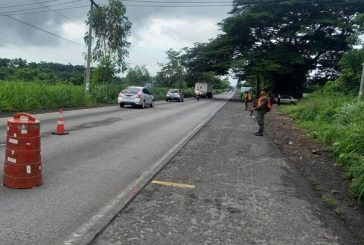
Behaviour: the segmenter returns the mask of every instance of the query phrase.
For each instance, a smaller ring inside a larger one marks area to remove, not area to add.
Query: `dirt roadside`
[[[349,226],[336,212],[327,208],[321,198],[320,193],[313,190],[311,183],[303,175],[296,163],[284,156],[268,134],[263,137],[256,137],[252,134],[257,128],[256,121],[251,118],[249,112],[243,111],[242,103],[229,101],[211,120],[154,178],[154,182],[149,183],[96,237],[89,245],[120,244],[146,245],[153,244],[286,244],[332,244],[359,245],[364,241],[359,233],[360,224],[354,234],[353,223]],[[273,113],[267,116],[273,117]]]
[[[342,167],[335,166],[336,161],[334,156],[327,147],[310,138],[305,130],[299,128],[296,123],[292,119],[273,109],[267,116],[266,125],[267,123],[267,131],[282,152],[293,164],[311,184],[319,197],[325,195],[336,202],[336,205],[328,206],[339,218],[343,220],[349,230],[350,230],[364,241],[364,207],[360,207],[357,202],[350,195],[348,186],[351,182],[344,176]]]

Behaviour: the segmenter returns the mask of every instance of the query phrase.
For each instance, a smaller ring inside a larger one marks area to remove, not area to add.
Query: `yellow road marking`
[[[195,185],[184,184],[178,183],[168,182],[156,180],[153,180],[152,183],[155,184],[167,186],[177,187],[184,188],[194,189],[195,187]]]

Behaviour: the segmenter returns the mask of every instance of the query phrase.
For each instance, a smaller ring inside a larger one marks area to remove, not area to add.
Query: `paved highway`
[[[39,187],[27,190],[18,190],[0,187],[0,244],[10,245],[15,244],[81,244],[86,242],[116,214],[127,199],[131,197],[158,168],[189,139],[189,137],[225,103],[224,99],[229,98],[233,95],[225,93],[216,97],[223,100],[189,100],[182,103],[157,103],[155,108],[139,109],[129,108],[121,109],[117,106],[71,111],[64,112],[66,130],[71,134],[63,136],[52,135],[51,132],[55,129],[58,113],[39,114],[35,116],[41,121],[42,143],[43,185]],[[5,143],[6,125],[6,119],[0,119],[0,142]],[[4,159],[5,146],[0,146],[0,159]],[[0,175],[4,172],[1,166]]]

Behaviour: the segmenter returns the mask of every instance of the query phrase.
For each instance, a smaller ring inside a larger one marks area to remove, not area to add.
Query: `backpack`
[[[267,97],[267,100],[265,106],[265,112],[270,112],[272,108],[271,98],[269,97]],[[258,106],[262,103],[263,97],[260,97],[257,101]]]
[[[249,94],[248,93],[247,98],[247,99],[249,103],[252,99],[251,95]]]
[[[266,112],[270,112],[272,108],[271,98],[269,97],[267,98],[266,107]]]

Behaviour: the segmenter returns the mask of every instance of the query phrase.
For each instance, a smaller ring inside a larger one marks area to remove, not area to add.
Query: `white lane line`
[[[0,147],[6,146],[6,144],[0,144]]]
[[[82,225],[63,242],[64,245],[77,245],[90,243],[101,230],[109,223],[111,219],[115,217],[139,192],[179,151],[209,122],[213,117],[229,100],[225,101],[219,106],[203,121],[197,125],[197,127],[184,137],[146,171],[145,171],[136,179],[123,190],[108,204],[100,209],[95,215],[91,217],[87,222]],[[232,96],[225,96],[225,99],[231,98]]]

